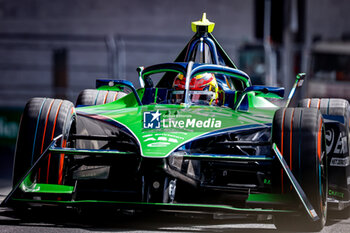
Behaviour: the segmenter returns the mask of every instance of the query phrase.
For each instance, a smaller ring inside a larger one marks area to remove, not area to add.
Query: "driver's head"
[[[214,74],[210,73],[204,73],[196,76],[192,78],[189,85],[190,95],[190,100],[194,103],[200,104],[213,105],[217,104],[218,96],[218,85],[215,77]],[[174,90],[185,90],[186,78],[184,75],[180,74],[175,78],[173,85]]]

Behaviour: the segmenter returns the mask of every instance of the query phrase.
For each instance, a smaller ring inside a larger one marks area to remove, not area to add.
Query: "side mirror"
[[[117,92],[119,88],[125,86],[132,90],[133,93],[136,99],[136,100],[141,107],[142,104],[140,98],[134,86],[131,81],[125,80],[111,80],[99,79],[97,80],[96,81],[96,88],[102,90],[117,90]]]
[[[249,86],[251,87],[247,87],[244,91],[244,93],[253,92],[255,92],[257,96],[259,96],[267,98],[275,98],[282,99],[284,96],[284,88],[282,87],[275,87],[257,86]]]
[[[102,79],[97,79],[96,82],[96,89],[105,90],[116,90],[116,88],[122,88],[120,87],[126,86],[130,88],[131,89],[135,89],[134,85],[129,81],[127,80],[120,80]]]
[[[259,96],[267,98],[275,98],[282,99],[284,96],[284,88],[282,87],[276,87],[256,86],[249,86],[242,92],[235,104],[233,108],[235,110],[237,110],[240,106],[243,100],[247,93],[251,92],[255,92],[257,97],[258,96]]]
[[[142,71],[145,69],[143,68],[145,67],[141,66],[136,69],[136,70],[138,73],[140,85],[141,88],[144,88],[145,87],[145,83],[142,77]]]
[[[137,73],[138,72],[140,87],[143,88],[149,88],[154,87],[154,86],[153,82],[151,78],[146,76],[146,77],[143,78],[142,75],[142,71],[143,73],[144,68],[145,67],[141,66],[136,69]]]

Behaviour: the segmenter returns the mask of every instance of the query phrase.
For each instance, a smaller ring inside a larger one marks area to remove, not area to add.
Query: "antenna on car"
[[[176,58],[174,62],[187,62],[194,59],[191,57],[194,52],[195,46],[198,41],[201,37],[205,38],[204,43],[209,44],[210,50],[210,54],[213,56],[220,57],[220,64],[228,66],[237,69],[237,67],[212,34],[214,29],[215,23],[208,20],[205,12],[202,16],[201,20],[191,22],[191,26],[192,30],[195,34],[189,41]],[[215,61],[207,63],[219,64],[214,57]]]
[[[206,17],[206,13],[204,12],[201,20],[192,22],[191,25],[192,31],[196,33],[197,32],[207,32],[211,33],[213,31],[215,24],[214,22],[210,22]]]

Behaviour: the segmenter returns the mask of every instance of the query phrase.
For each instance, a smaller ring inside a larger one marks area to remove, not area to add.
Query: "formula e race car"
[[[123,80],[97,80],[97,88],[81,91],[75,107],[70,101],[47,98],[33,98],[27,103],[22,117],[17,144],[13,174],[13,189],[3,202],[2,206],[52,205],[76,207],[94,205],[114,207],[118,209],[148,209],[227,214],[263,214],[273,216],[276,227],[291,229],[296,226],[317,231],[323,228],[329,210],[348,211],[350,182],[349,165],[349,102],[341,99],[303,99],[297,107],[288,107],[295,91],[304,81],[305,74],[298,74],[292,90],[286,102],[280,107],[270,102],[270,98],[284,98],[284,88],[252,85],[248,75],[236,67],[212,34],[214,24],[207,20],[204,13],[202,20],[191,23],[195,34],[173,63],[158,64],[145,68],[137,68],[141,88],[136,89],[131,82]],[[298,219],[302,224],[288,224]]]

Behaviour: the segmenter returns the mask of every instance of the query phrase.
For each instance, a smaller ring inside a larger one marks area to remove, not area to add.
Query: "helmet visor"
[[[215,97],[215,93],[211,91],[189,91],[189,99],[192,104],[201,105],[211,105],[213,100]],[[175,104],[179,104],[184,103],[184,90],[176,90],[178,91],[173,91],[171,95],[171,102]]]

